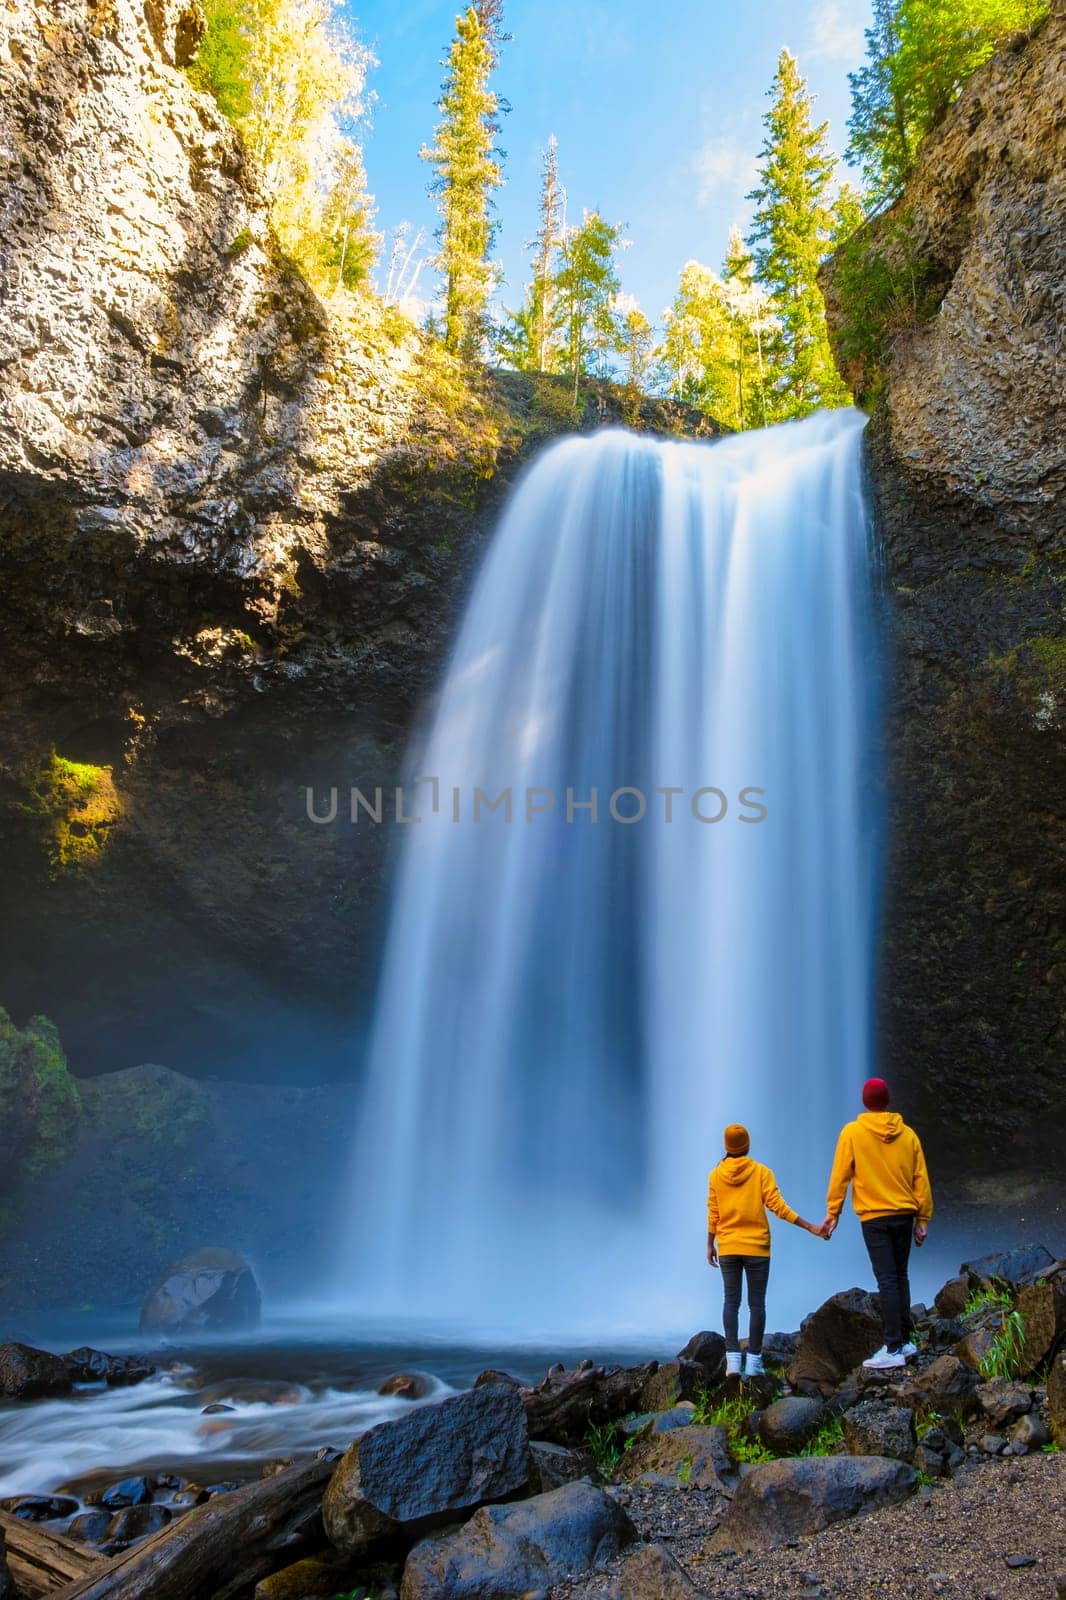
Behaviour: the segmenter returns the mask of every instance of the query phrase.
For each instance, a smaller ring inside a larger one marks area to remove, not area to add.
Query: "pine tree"
[[[555,279],[566,338],[566,366],[574,381],[574,399],[576,405],[580,378],[595,366],[604,369],[607,355],[617,344],[617,329],[613,305],[621,286],[615,257],[621,241],[622,225],[607,223],[598,212],[585,211],[581,225],[567,230],[560,249],[560,267]]]
[[[836,164],[826,144],[827,123],[811,124],[811,99],[791,52],[782,50],[764,123],[767,132],[761,152],[760,181],[749,197],[756,202],[750,239],[758,278],[771,293],[779,326],[769,345],[768,400],[769,421],[803,416],[819,407],[847,404],[848,394],[835,366],[828,339],[823,299],[816,274],[831,237],[833,218],[826,201]]]
[[[616,343],[618,353],[622,360],[626,382],[634,389],[644,389],[653,365],[655,342],[653,330],[646,315],[634,302],[619,313],[617,321]]]
[[[867,62],[859,72],[849,75],[852,97],[848,159],[862,168],[868,205],[877,207],[899,194],[912,168],[920,141],[959,93],[965,80],[1011,33],[1031,31],[1048,12],[1048,0],[874,0],[874,25],[866,32]]]
[[[474,4],[456,19],[456,33],[446,64],[447,70],[438,107],[442,114],[432,147],[424,147],[420,155],[437,170],[429,191],[437,196],[442,220],[437,234],[440,248],[436,263],[445,280],[444,342],[449,349],[473,358],[480,352],[486,333],[486,305],[498,273],[488,258],[497,225],[491,223],[492,191],[504,182],[494,136],[498,131],[498,100],[488,85],[496,48],[486,34]]]

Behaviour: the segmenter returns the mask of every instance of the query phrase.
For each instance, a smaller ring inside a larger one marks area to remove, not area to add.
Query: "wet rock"
[[[800,1341],[800,1335],[797,1331],[788,1333],[782,1332],[772,1332],[764,1336],[762,1354],[765,1365],[777,1367],[786,1367],[797,1357]]]
[[[760,1438],[767,1447],[783,1455],[796,1454],[815,1434],[827,1416],[827,1408],[822,1400],[798,1396],[790,1396],[774,1401],[760,1415],[758,1425]]]
[[[32,1399],[65,1394],[72,1389],[72,1379],[65,1360],[51,1353],[17,1342],[0,1344],[0,1396],[13,1399]]]
[[[903,1501],[913,1490],[917,1477],[912,1467],[880,1457],[846,1456],[797,1458],[758,1465],[742,1479],[713,1542],[713,1547],[745,1551],[777,1546],[818,1531],[839,1520]]]
[[[603,1600],[698,1600],[705,1593],[695,1586],[665,1545],[657,1543],[635,1546],[619,1560],[617,1567],[600,1591]]]
[[[1002,1378],[995,1378],[980,1384],[975,1391],[975,1398],[985,1417],[997,1430],[1007,1427],[1032,1409],[1033,1398],[1031,1389],[1025,1385]]]
[[[1030,1412],[1019,1419],[1010,1429],[1010,1439],[1016,1445],[1022,1445],[1027,1450],[1041,1449],[1052,1440],[1049,1426],[1037,1412]]]
[[[117,1482],[100,1492],[86,1496],[86,1503],[97,1504],[113,1511],[128,1507],[134,1507],[149,1503],[152,1498],[152,1490],[145,1476],[132,1476]]]
[[[423,1373],[414,1373],[400,1372],[392,1375],[383,1381],[376,1392],[384,1397],[392,1395],[414,1400],[427,1397],[435,1388],[435,1380]]]
[[[364,1586],[357,1581],[360,1575],[347,1558],[340,1556],[313,1556],[306,1557],[259,1581],[254,1591],[253,1600],[330,1600],[339,1595],[352,1596],[354,1600],[376,1600],[383,1595],[383,1588],[376,1582]]]
[[[961,1265],[960,1274],[966,1277],[973,1287],[991,1288],[997,1284],[1005,1284],[1014,1292],[1042,1277],[1055,1265],[1055,1258],[1043,1245],[1032,1244],[990,1254]]]
[[[624,1419],[617,1424],[617,1431],[624,1439],[633,1438],[646,1432],[658,1433],[692,1425],[694,1420],[695,1406],[690,1402],[680,1402],[675,1406],[660,1412],[645,1412]]]
[[[529,1484],[534,1493],[548,1492],[565,1484],[591,1475],[592,1464],[588,1456],[570,1448],[545,1441],[533,1441],[530,1445],[530,1461]]]
[[[236,1413],[236,1407],[222,1402],[213,1402],[201,1408],[201,1415],[215,1415],[227,1413]]]
[[[79,1384],[105,1383],[110,1387],[122,1387],[136,1384],[155,1374],[157,1366],[146,1358],[135,1356],[116,1356],[88,1347],[81,1347],[68,1353],[63,1357],[73,1382]]]
[[[610,1495],[588,1483],[578,1482],[515,1504],[481,1507],[463,1528],[437,1535],[415,1546],[405,1566],[401,1590],[402,1600],[512,1600],[538,1589],[545,1590],[564,1579],[605,1565],[635,1538],[635,1530],[625,1512]]]
[[[879,1347],[883,1340],[878,1297],[858,1288],[853,1288],[834,1295],[806,1319],[801,1326],[799,1348],[788,1370],[789,1381],[794,1384],[803,1381],[814,1383],[825,1393],[835,1388],[843,1378]]]
[[[513,1389],[487,1386],[420,1407],[399,1418],[375,1426],[354,1443],[338,1465],[324,1496],[323,1515],[328,1538],[340,1551],[353,1552],[404,1525],[468,1510],[485,1501],[503,1498],[526,1487],[529,1469],[529,1441],[524,1408],[520,1397]]]
[[[109,1551],[118,1551],[160,1530],[170,1522],[170,1512],[163,1506],[148,1504],[134,1504],[119,1511],[110,1519],[102,1544]]]
[[[708,1368],[689,1360],[679,1360],[662,1364],[647,1380],[640,1391],[639,1404],[641,1409],[647,1411],[661,1411],[682,1400],[695,1401],[709,1386]]]
[[[972,1292],[970,1279],[964,1275],[959,1275],[947,1281],[937,1293],[934,1303],[936,1311],[942,1319],[951,1320],[961,1317]]]
[[[998,1316],[986,1321],[969,1332],[954,1345],[952,1352],[958,1360],[976,1374],[980,1373],[1000,1330],[1001,1320]]]
[[[729,1451],[727,1430],[720,1426],[688,1425],[659,1432],[649,1430],[640,1436],[626,1451],[615,1472],[615,1480],[640,1486],[666,1488],[716,1489],[722,1487],[722,1479],[731,1473],[733,1465]]]
[[[147,1296],[141,1311],[140,1325],[142,1333],[168,1336],[246,1331],[258,1325],[261,1307],[260,1294],[252,1269],[241,1257],[226,1249],[208,1248],[184,1256],[168,1269]]]
[[[976,1374],[953,1354],[943,1354],[926,1367],[915,1371],[909,1371],[897,1390],[898,1398],[913,1409],[924,1406],[943,1412],[972,1411],[975,1407],[974,1395],[979,1381]]]
[[[73,1518],[67,1531],[70,1537],[87,1543],[98,1544],[103,1543],[113,1516],[105,1511],[86,1511]]]
[[[484,1369],[475,1380],[473,1388],[502,1386],[517,1389],[522,1388],[521,1381],[510,1374],[496,1369]]]
[[[79,1508],[78,1500],[57,1494],[53,1496],[25,1494],[0,1500],[0,1507],[24,1521],[37,1522],[62,1519],[73,1515]]]
[[[678,1362],[691,1362],[705,1370],[707,1384],[715,1382],[723,1375],[725,1366],[725,1342],[723,1336],[716,1332],[704,1330],[694,1335],[677,1355]]]
[[[845,1444],[850,1454],[860,1456],[879,1456],[907,1462],[911,1461],[917,1445],[914,1413],[907,1407],[865,1402],[845,1412],[842,1419]]]
[[[1033,1373],[1060,1343],[1066,1342],[1066,1271],[1023,1288],[1017,1296],[1016,1308],[1021,1318],[1024,1336],[1020,1360],[1022,1372]]]

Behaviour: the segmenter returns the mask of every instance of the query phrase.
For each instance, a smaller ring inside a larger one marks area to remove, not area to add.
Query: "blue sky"
[[[504,10],[513,41],[505,46],[495,83],[513,107],[503,121],[506,185],[498,194],[499,235],[495,254],[504,267],[503,303],[518,306],[530,261],[521,247],[535,232],[541,149],[552,131],[558,138],[560,167],[572,218],[588,207],[627,224],[631,243],[621,259],[623,285],[655,323],[673,295],[681,266],[693,256],[719,268],[731,222],[745,223],[766,98],[781,46],[790,47],[816,96],[816,115],[829,120],[831,145],[840,155],[846,142],[847,72],[861,63],[870,0],[680,0],[651,6],[646,0],[508,0]],[[436,215],[425,190],[429,169],[417,158],[421,143],[431,138],[443,58],[454,27],[458,0],[367,0],[347,8],[357,30],[379,59],[369,83],[377,98],[364,142],[369,184],[378,204],[378,228],[390,230],[403,221],[425,226],[430,243]],[[427,268],[418,291],[431,294],[434,279]]]

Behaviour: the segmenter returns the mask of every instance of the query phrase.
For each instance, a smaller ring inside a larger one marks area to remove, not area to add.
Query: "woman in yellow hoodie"
[[[749,1157],[750,1137],[742,1124],[730,1124],[724,1131],[725,1157],[709,1174],[707,1261],[712,1267],[721,1266],[725,1294],[723,1315],[726,1346],[726,1374],[741,1374],[742,1364],[739,1336],[739,1315],[742,1281],[746,1277],[749,1329],[745,1377],[763,1373],[761,1352],[766,1320],[765,1303],[770,1264],[771,1238],[767,1211],[816,1235],[825,1237],[823,1229],[803,1219],[783,1200],[772,1171]]]

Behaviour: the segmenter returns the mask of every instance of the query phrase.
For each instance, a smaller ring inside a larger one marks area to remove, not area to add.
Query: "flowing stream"
[[[725,1123],[739,1119],[801,1213],[820,1220],[834,1139],[870,1069],[880,778],[876,754],[878,638],[861,478],[862,415],[847,409],[710,444],[656,441],[613,430],[564,440],[543,452],[512,494],[474,587],[428,730],[407,773],[402,844],[355,1152],[343,1293],[373,1313],[468,1328],[648,1331],[697,1328],[717,1316],[704,1259],[704,1196]],[[775,1241],[775,1283],[791,1288],[787,1315],[852,1280],[848,1251],[785,1229]]]

